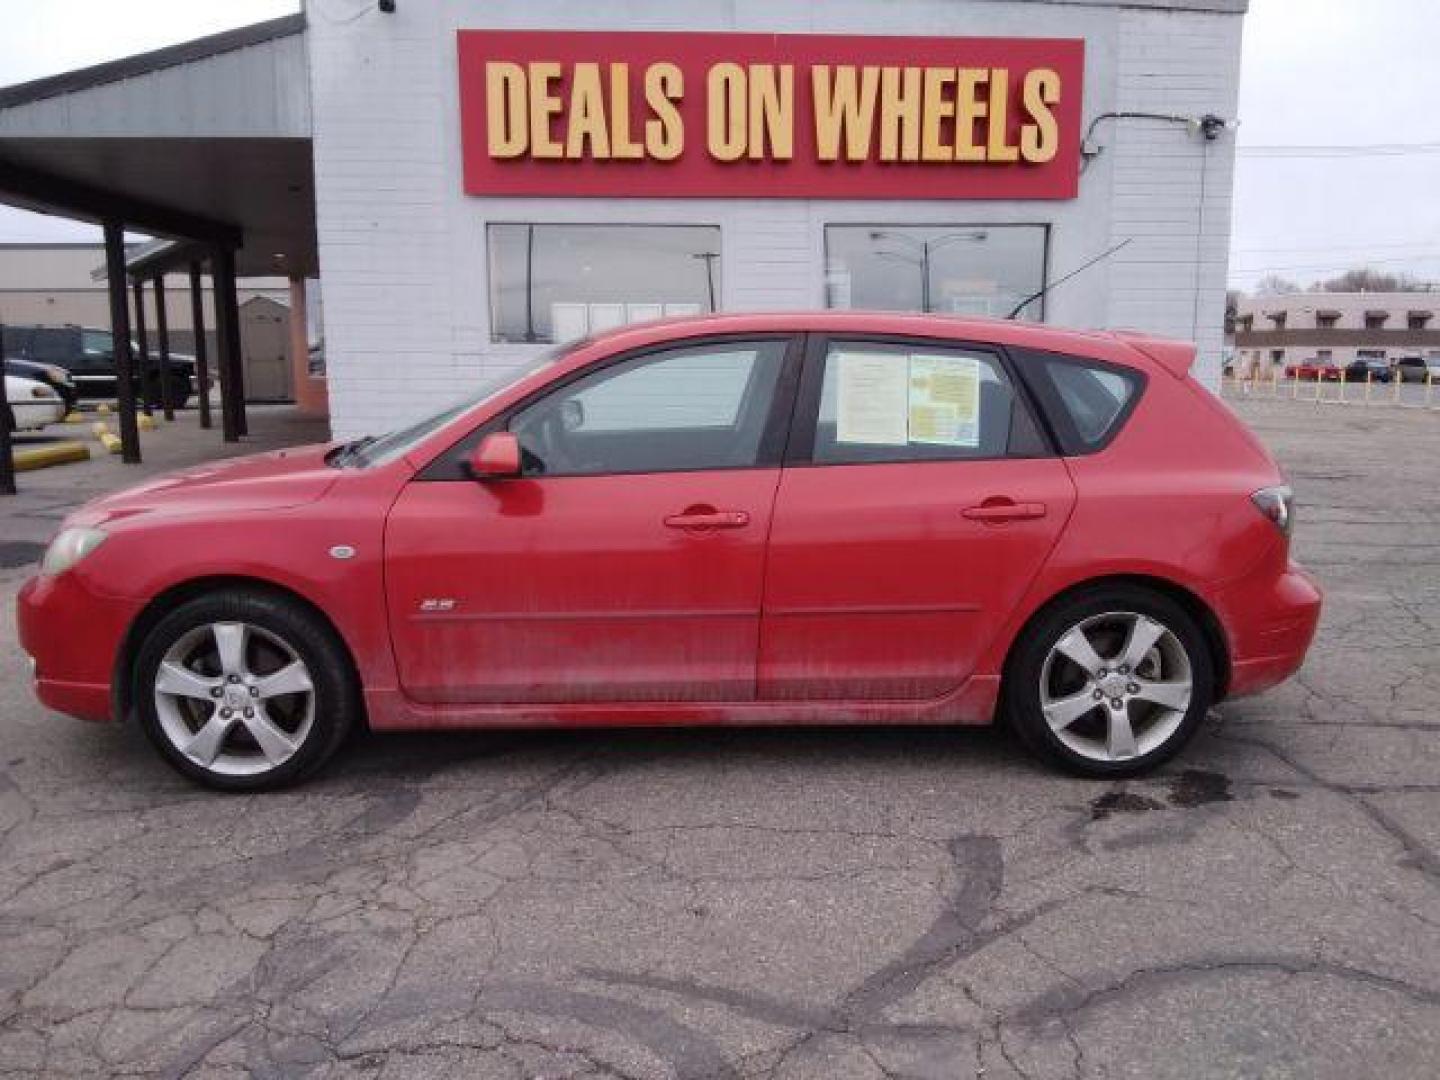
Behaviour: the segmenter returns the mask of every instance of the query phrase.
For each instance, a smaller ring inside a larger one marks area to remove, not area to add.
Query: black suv
[[[67,370],[74,380],[74,393],[80,400],[113,400],[118,396],[113,334],[108,330],[70,326],[7,326],[3,329],[5,358],[58,366]],[[172,402],[177,407],[183,406],[191,396],[194,371],[194,359],[171,353],[168,372]],[[143,384],[146,399],[153,407],[161,403],[160,363],[157,351],[152,348],[148,370],[132,377],[138,397]],[[131,349],[138,366],[138,348]]]

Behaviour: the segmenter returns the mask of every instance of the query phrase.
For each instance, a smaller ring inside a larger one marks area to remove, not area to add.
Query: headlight
[[[54,576],[71,568],[99,547],[108,535],[100,529],[83,527],[73,527],[62,530],[51,543],[42,560],[41,573]]]
[[[57,365],[48,365],[43,368],[53,381],[65,385],[70,385],[74,382],[70,371]]]

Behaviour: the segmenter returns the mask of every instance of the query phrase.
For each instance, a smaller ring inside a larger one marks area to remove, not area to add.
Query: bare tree
[[[1254,294],[1258,296],[1272,296],[1293,294],[1301,291],[1301,287],[1295,282],[1276,274],[1269,274],[1259,278],[1254,287]]]
[[[1391,273],[1380,271],[1367,267],[1362,267],[1349,270],[1342,274],[1318,283],[1316,287],[1318,291],[1333,292],[1390,292],[1423,291],[1429,287],[1423,280],[1405,272]]]
[[[1226,302],[1224,316],[1224,333],[1229,335],[1234,334],[1239,313],[1239,305],[1244,294],[1239,290],[1229,289],[1226,293]]]

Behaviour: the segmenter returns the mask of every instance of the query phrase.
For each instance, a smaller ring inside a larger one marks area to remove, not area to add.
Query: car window
[[[65,328],[40,328],[35,331],[30,343],[29,358],[38,362],[53,363],[69,366],[74,363],[76,348],[79,336],[78,331]]]
[[[831,341],[825,355],[812,457],[816,463],[843,464],[1033,456],[1044,452],[1044,445],[1027,409],[997,358],[991,354],[923,343],[907,344]]]
[[[1128,371],[1073,358],[1049,356],[1043,360],[1041,367],[1069,424],[1070,431],[1062,434],[1062,447],[1068,453],[1082,453],[1098,449],[1108,442],[1128,412],[1129,407],[1140,387],[1139,376]]]
[[[22,327],[3,327],[3,355],[8,358],[21,359],[27,356],[31,332]]]
[[[786,350],[785,340],[733,341],[669,349],[626,359],[569,383],[512,416],[508,426],[519,438],[525,476],[588,475],[752,467],[759,463],[761,446]]]

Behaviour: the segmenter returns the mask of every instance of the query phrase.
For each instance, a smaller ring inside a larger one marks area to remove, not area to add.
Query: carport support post
[[[143,280],[137,277],[133,282],[135,321],[135,335],[139,351],[136,364],[140,377],[141,408],[145,415],[150,416],[152,412],[150,401],[150,388],[148,384],[151,371],[146,323],[145,318]]]
[[[128,464],[139,464],[141,459],[136,419],[133,377],[134,369],[131,350],[123,228],[120,220],[106,219],[103,225],[106,253],[106,270],[117,379],[118,420],[122,451],[122,461]]]
[[[205,328],[202,283],[202,267],[199,261],[189,263],[189,273],[195,356],[195,373],[201,429],[210,429],[212,425],[211,408],[209,388],[208,347]]]
[[[160,363],[160,395],[164,419],[169,422],[174,420],[174,406],[171,375],[164,273],[155,275],[153,281],[156,309],[156,321]]]
[[[12,435],[7,393],[5,402],[0,402],[0,495],[15,495],[17,491],[15,481],[13,458]],[[0,357],[4,356],[4,326],[0,323]]]
[[[236,404],[243,394],[243,389],[236,377],[239,366],[240,341],[236,292],[234,254],[230,248],[216,247],[212,255],[212,267],[218,350],[217,363],[221,387],[221,408],[223,437],[225,442],[237,442],[242,432],[240,420],[244,409]]]

